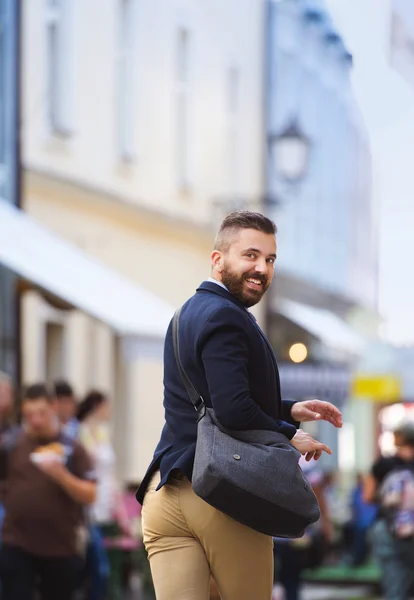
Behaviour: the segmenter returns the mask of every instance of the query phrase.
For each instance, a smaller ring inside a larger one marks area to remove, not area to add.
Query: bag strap
[[[198,422],[205,416],[206,410],[205,402],[203,398],[191,381],[183,367],[180,357],[179,348],[179,321],[181,310],[181,308],[175,312],[172,323],[172,330],[173,346],[175,358],[182,380],[188,395],[193,405],[199,416],[197,422]]]

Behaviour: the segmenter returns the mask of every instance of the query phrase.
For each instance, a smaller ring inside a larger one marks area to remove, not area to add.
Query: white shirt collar
[[[227,291],[229,291],[228,290],[224,284],[215,279],[211,277],[209,277],[207,281],[212,282],[210,283],[215,283],[217,285],[221,287]]]
[[[227,291],[229,291],[225,285],[217,280],[211,277],[209,277],[207,281],[215,284],[221,287]],[[252,313],[246,308],[245,309],[247,313],[256,321],[256,319]],[[230,291],[229,293],[231,293]]]

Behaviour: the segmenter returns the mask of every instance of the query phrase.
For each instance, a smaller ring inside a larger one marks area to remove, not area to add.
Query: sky
[[[345,42],[354,57],[352,80],[356,98],[359,105],[370,137],[373,162],[373,197],[379,208],[379,310],[385,321],[382,330],[390,341],[399,344],[414,343],[414,246],[414,88],[390,65],[391,5],[393,1],[410,3],[412,9],[412,20],[414,33],[414,0],[325,0],[325,4]]]

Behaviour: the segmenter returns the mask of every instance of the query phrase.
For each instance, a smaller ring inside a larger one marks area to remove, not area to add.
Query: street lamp
[[[285,181],[289,183],[296,183],[302,180],[306,175],[308,170],[311,146],[311,141],[301,130],[296,119],[293,119],[283,131],[278,134],[273,134],[269,136],[269,145],[271,162],[275,172]]]

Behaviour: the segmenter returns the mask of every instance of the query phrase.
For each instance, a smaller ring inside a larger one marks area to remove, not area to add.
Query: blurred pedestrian
[[[408,495],[409,488],[413,489],[414,475],[414,423],[407,421],[398,426],[394,431],[394,439],[396,451],[395,455],[390,457],[381,457],[374,463],[371,473],[365,480],[364,493],[364,501],[379,504],[378,517],[373,527],[372,535],[373,551],[379,563],[385,600],[408,600],[414,580],[414,504],[404,515],[403,504],[404,500]],[[402,515],[405,529],[409,525],[409,533],[406,537],[399,535],[396,520]],[[388,481],[393,484],[391,488],[387,485]]]
[[[295,540],[284,540],[276,538],[274,542],[275,570],[275,582],[282,584],[285,600],[298,600],[301,596],[303,570],[319,567],[322,563],[327,549],[332,539],[333,529],[324,493],[324,474],[315,460],[307,461],[302,457],[299,463],[313,489],[318,500],[321,515],[319,521],[309,527],[302,538]]]
[[[64,433],[69,437],[73,439],[77,439],[79,431],[79,422],[76,416],[77,410],[77,401],[72,386],[67,381],[59,380],[54,383],[54,389],[57,413]]]
[[[211,278],[200,285],[196,293],[183,307],[180,318],[180,355],[183,366],[208,407],[214,407],[216,417],[223,427],[236,430],[271,430],[285,435],[303,455],[319,457],[328,448],[297,428],[299,420],[326,419],[339,427],[341,423],[341,413],[329,403],[317,401],[282,403],[276,362],[269,343],[248,309],[259,302],[270,285],[273,278],[276,255],[275,224],[264,215],[241,210],[226,217],[219,230],[211,258]],[[197,435],[197,413],[187,394],[174,355],[171,324],[166,335],[164,358],[164,401],[166,422],[153,460],[137,493],[137,500],[143,504],[143,535],[150,562],[157,600],[184,598],[188,600],[208,600],[211,573],[222,596],[227,600],[271,600],[273,584],[273,559],[272,538],[243,525],[208,504],[193,492],[191,482]]]
[[[97,498],[91,509],[91,540],[88,555],[88,562],[91,581],[89,600],[102,600],[110,587],[119,589],[121,578],[120,570],[122,565],[112,565],[112,570],[104,544],[105,537],[116,537],[121,529],[129,534],[129,524],[116,471],[116,458],[111,438],[110,427],[110,403],[106,395],[99,391],[95,390],[88,393],[78,409],[77,418],[80,424],[79,434],[81,442],[88,452],[94,463],[97,481]],[[119,552],[114,554],[119,558]]]
[[[11,417],[13,406],[13,388],[11,378],[6,374],[0,371],[0,436],[10,429],[12,422]],[[2,527],[4,516],[4,505],[3,501],[4,491],[4,486],[0,484],[0,532]],[[1,542],[1,535],[0,537],[0,544]]]
[[[0,448],[0,478],[6,481],[5,516],[3,531],[3,542],[0,552],[0,575],[3,587],[1,600],[32,600],[38,579],[42,600],[71,600],[84,559],[85,543],[85,528],[83,506],[94,502],[96,493],[95,476],[90,458],[82,447],[62,433],[51,395],[43,384],[30,386],[26,391],[22,403],[22,427],[5,433],[2,437]]]
[[[349,533],[349,548],[350,552],[349,563],[354,567],[358,567],[364,564],[369,555],[369,532],[376,518],[378,510],[377,505],[366,502],[364,498],[364,480],[363,475],[359,473],[351,495],[351,503],[352,517],[351,521],[348,525]]]

